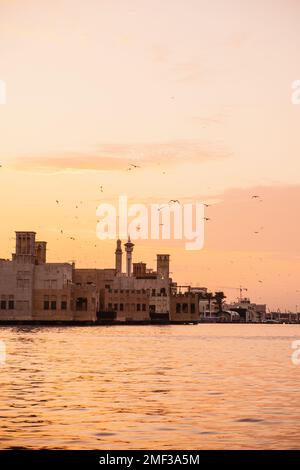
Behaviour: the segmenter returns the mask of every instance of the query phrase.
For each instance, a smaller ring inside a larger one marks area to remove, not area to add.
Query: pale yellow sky
[[[136,256],[153,264],[156,251],[171,251],[173,276],[181,282],[193,282],[210,287],[247,285],[253,300],[266,300],[271,307],[294,308],[300,301],[297,286],[299,275],[299,241],[300,163],[300,106],[291,105],[291,83],[300,77],[299,53],[300,47],[300,2],[292,0],[174,0],[170,1],[88,0],[33,1],[0,0],[0,78],[7,84],[7,104],[0,107],[0,187],[1,201],[0,256],[7,257],[12,250],[14,229],[33,229],[49,241],[49,260],[76,259],[79,266],[113,266],[113,243],[97,241],[95,208],[98,202],[117,199],[120,194],[126,194],[133,201],[204,200],[218,203],[209,210],[212,220],[206,231],[205,249],[195,254],[186,253],[183,244],[142,242],[136,246]],[[264,195],[261,214],[252,206],[251,196],[256,190]],[[264,235],[252,240],[256,225],[265,227]],[[59,237],[61,228],[76,239],[73,245],[66,237]],[[137,171],[125,171],[131,161],[142,166]],[[55,199],[62,201],[58,208]],[[101,184],[105,192],[98,192]],[[81,200],[80,209],[74,208]],[[264,282],[256,283],[261,276]]]

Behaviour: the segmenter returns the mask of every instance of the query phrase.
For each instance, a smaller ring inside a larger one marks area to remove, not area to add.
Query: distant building
[[[245,297],[240,299],[236,302],[229,304],[224,304],[224,309],[229,311],[238,313],[240,317],[240,322],[252,323],[263,322],[266,317],[266,304],[257,304],[250,301],[250,299]]]

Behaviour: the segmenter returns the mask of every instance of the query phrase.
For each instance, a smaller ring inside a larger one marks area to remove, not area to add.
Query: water
[[[115,449],[259,449],[300,448],[300,367],[291,363],[291,341],[300,338],[300,325],[220,325],[92,327],[0,327],[0,339],[6,342],[7,354],[6,364],[0,367],[0,448]]]

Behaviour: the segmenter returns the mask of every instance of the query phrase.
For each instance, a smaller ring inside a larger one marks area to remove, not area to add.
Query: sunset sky
[[[202,251],[186,252],[183,241],[136,241],[134,261],[144,260],[154,268],[156,252],[171,253],[171,275],[179,282],[225,291],[229,299],[235,299],[240,284],[248,288],[248,294],[254,302],[266,302],[271,309],[300,309],[300,221],[300,106],[291,104],[292,82],[300,77],[300,0],[104,0],[0,0],[0,77],[7,85],[7,104],[0,106],[0,190],[1,197],[0,258],[10,257],[14,249],[14,230],[36,230],[39,239],[48,240],[48,261],[75,261],[78,267],[113,267],[115,242],[98,240],[96,236],[96,206],[102,202],[117,203],[119,195],[126,194],[131,202],[165,203],[172,199],[188,202],[202,201],[212,205],[206,209],[205,244]],[[141,166],[127,172],[130,163]]]

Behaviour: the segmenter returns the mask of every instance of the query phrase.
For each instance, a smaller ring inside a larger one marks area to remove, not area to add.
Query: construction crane
[[[242,299],[243,291],[248,291],[248,288],[246,288],[240,285],[239,287],[235,287],[221,286],[217,287],[220,289],[237,290],[239,291],[239,297],[238,297],[240,301]]]

